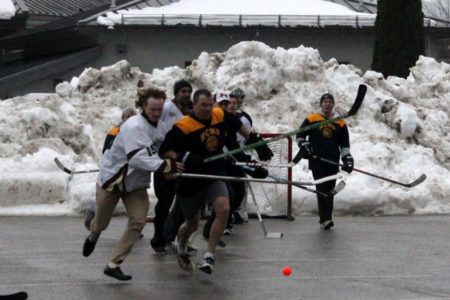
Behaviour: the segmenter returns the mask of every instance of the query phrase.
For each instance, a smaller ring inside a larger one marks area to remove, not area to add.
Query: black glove
[[[204,173],[207,169],[207,164],[203,162],[203,157],[195,153],[190,152],[186,152],[178,155],[178,160],[183,163],[184,163],[185,167],[185,171],[188,173],[200,173],[200,174]]]
[[[251,155],[246,154],[243,152],[238,152],[233,155],[234,159],[239,162],[250,162],[252,159]]]
[[[248,167],[246,166],[242,168],[245,173],[254,178],[262,179],[266,178],[269,174],[268,170],[262,167]]]
[[[257,153],[259,159],[263,161],[267,161],[271,159],[274,155],[270,148],[269,148],[267,144],[263,144],[254,148]],[[257,133],[253,132],[251,132],[249,136],[249,138],[246,143],[246,145],[254,144],[255,143],[262,140],[262,138]]]
[[[354,164],[354,160],[351,154],[347,154],[342,158],[343,164],[343,166],[341,168],[342,170],[347,172],[350,173],[353,171]]]
[[[159,169],[162,173],[166,174],[167,173],[176,173],[177,171],[177,167],[176,160],[169,158],[167,159],[165,159],[163,163]]]
[[[229,170],[230,169],[236,166],[235,165],[236,160],[232,157],[225,157],[223,160],[225,169]]]
[[[299,147],[299,152],[301,157],[305,159],[311,159],[313,155],[313,150],[309,141],[303,140],[301,141],[300,141],[298,145]]]

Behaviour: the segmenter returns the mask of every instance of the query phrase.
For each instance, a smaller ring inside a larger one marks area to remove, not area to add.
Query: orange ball
[[[282,273],[282,274],[286,276],[290,276],[292,272],[292,271],[291,267],[287,266],[285,266],[284,268],[283,266]]]

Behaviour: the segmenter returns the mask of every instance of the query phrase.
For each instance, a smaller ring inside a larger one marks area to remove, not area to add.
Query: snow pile
[[[426,172],[428,179],[416,188],[407,189],[355,172],[347,176],[347,187],[336,197],[335,208],[337,213],[350,214],[418,214],[450,212],[450,181],[449,177],[450,145],[449,128],[450,66],[421,56],[408,79],[391,77],[385,80],[379,73],[369,71],[364,74],[352,65],[339,65],[334,59],[324,62],[317,50],[301,46],[295,49],[271,48],[261,42],[243,42],[233,46],[226,53],[203,53],[187,68],[170,67],[147,74],[123,61],[99,70],[88,68],[77,79],[57,85],[55,94],[31,95],[6,100],[0,103],[0,184],[3,194],[0,204],[0,214],[18,214],[30,212],[29,205],[21,209],[10,205],[39,204],[54,205],[43,209],[34,209],[34,213],[61,214],[76,214],[94,200],[95,174],[69,176],[58,169],[52,161],[56,156],[68,167],[78,169],[97,169],[105,133],[120,120],[120,110],[134,104],[137,86],[153,86],[165,89],[170,99],[176,79],[187,78],[195,88],[226,89],[242,88],[246,91],[245,109],[254,118],[254,127],[260,132],[285,132],[297,129],[307,114],[317,111],[320,96],[327,91],[334,94],[338,111],[345,112],[352,105],[359,83],[368,84],[366,99],[357,116],[348,119],[352,150],[356,167],[397,181],[409,182]],[[315,194],[293,188],[294,213],[309,213],[317,211]],[[311,179],[311,174],[307,170],[306,162],[302,161],[294,170],[294,180]],[[152,206],[156,199],[151,195]]]
[[[0,2],[0,20],[8,20],[15,16],[15,8],[13,2],[10,0],[3,0],[1,1]]]

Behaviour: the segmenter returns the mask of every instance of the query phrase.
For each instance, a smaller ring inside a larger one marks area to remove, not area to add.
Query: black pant
[[[175,202],[171,210],[164,226],[164,239],[166,243],[169,243],[174,241],[178,233],[178,229],[183,223],[185,219],[179,203],[178,197],[176,197]]]
[[[154,236],[151,242],[153,246],[165,246],[164,235],[164,227],[166,222],[168,218],[170,207],[172,206],[173,200],[175,196],[175,180],[168,181],[164,177],[162,173],[156,172],[154,175],[154,186],[155,194],[158,200],[155,206],[154,231]]]
[[[327,197],[317,194],[318,206],[319,218],[319,222],[322,223],[328,220],[332,220],[333,205],[334,197]],[[313,174],[314,180],[317,180],[329,176],[334,175],[338,173],[338,168],[332,165],[324,163],[318,163],[316,162],[311,168]],[[336,180],[332,180],[316,185],[316,191],[327,193],[333,190],[336,184]]]

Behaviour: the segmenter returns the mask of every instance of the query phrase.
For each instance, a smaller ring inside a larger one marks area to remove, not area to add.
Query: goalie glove
[[[257,153],[258,157],[261,161],[266,161],[270,160],[273,156],[274,155],[270,148],[269,148],[267,144],[263,144],[254,148]],[[246,145],[250,145],[262,140],[262,139],[259,134],[255,132],[251,132],[249,136],[249,138],[246,143]]]
[[[270,172],[266,169],[262,167],[251,167],[246,166],[242,167],[242,169],[245,173],[254,178],[261,179],[268,177],[269,173]]]
[[[353,171],[354,164],[354,160],[351,154],[348,154],[343,157],[342,156],[343,166],[341,168],[342,170],[347,172],[350,173]]]

